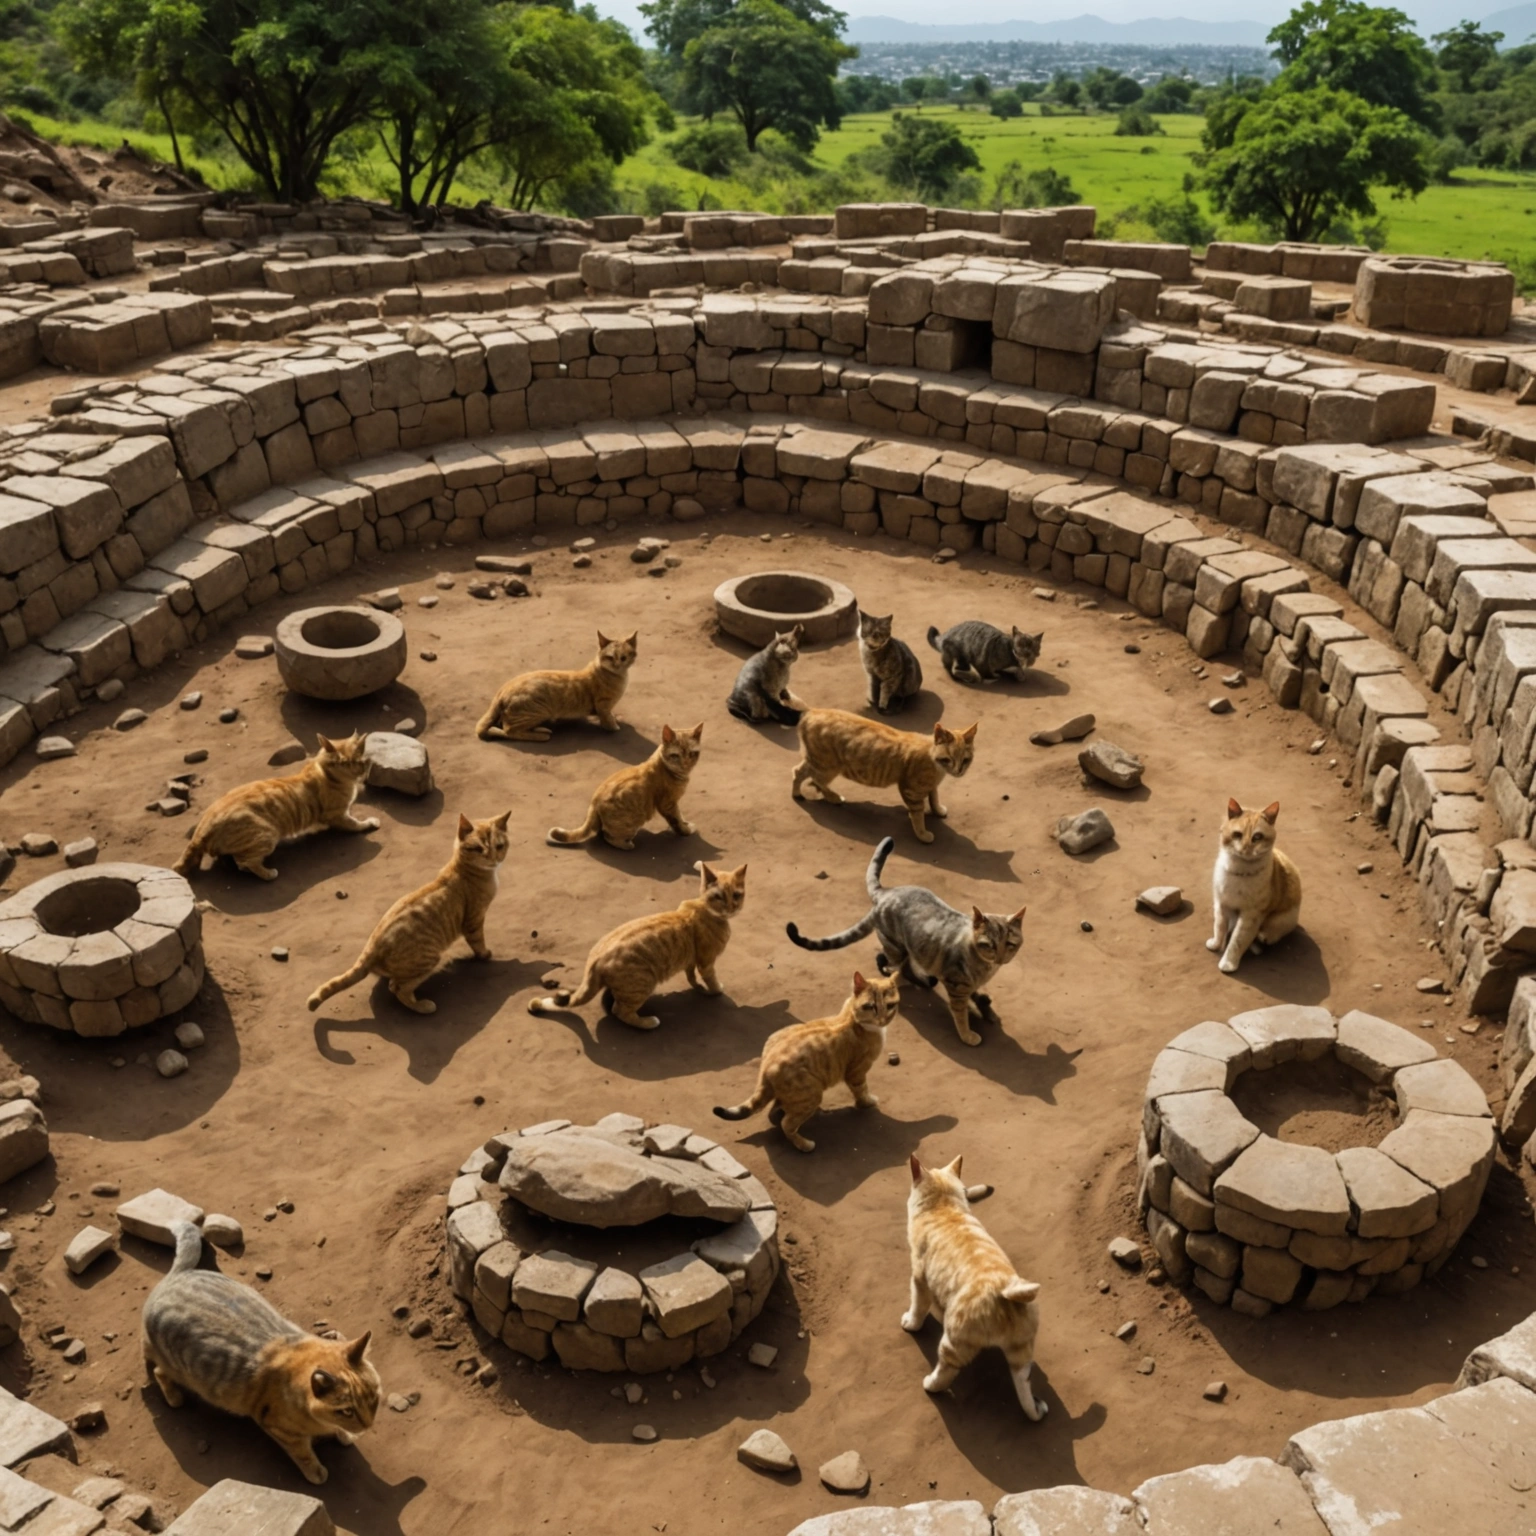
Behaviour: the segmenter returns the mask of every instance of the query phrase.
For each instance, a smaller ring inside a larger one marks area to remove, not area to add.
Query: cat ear
[[[935,742],[945,742],[953,739],[953,733],[949,731],[943,726],[942,722],[936,722],[934,728],[934,738]]]
[[[604,635],[600,629],[597,633],[598,642],[600,649],[605,648],[612,643],[608,637]]]
[[[708,864],[701,860],[696,862],[695,867],[701,875],[702,888],[706,888],[719,883],[717,874]]]
[[[804,638],[805,628],[802,623],[796,623],[791,630],[790,634],[797,644]]]
[[[1044,632],[1042,631],[1031,637],[1026,637],[1031,639],[1037,647],[1043,646]]]
[[[316,1369],[312,1374],[310,1380],[311,1389],[315,1396],[322,1398],[328,1397],[336,1388],[336,1379],[328,1372]]]
[[[701,721],[688,733],[696,743],[702,740],[703,722]]]
[[[960,739],[967,741],[973,741],[976,735],[979,721],[972,724],[973,725],[960,733]]]
[[[979,930],[984,929],[986,925],[986,916],[979,908],[973,905],[972,912],[972,920],[973,928]]]
[[[322,734],[317,734],[317,751],[335,752],[336,748],[334,742]]]
[[[672,743],[676,738],[676,734],[670,726],[664,723],[662,730],[662,739],[663,743],[668,744]]]
[[[916,1154],[911,1154],[908,1159],[914,1185],[919,1183],[924,1175],[924,1168]]]
[[[503,830],[505,830],[509,822],[511,813],[510,808],[498,817],[494,819],[494,825]]]
[[[738,885],[744,885],[748,865],[744,864],[733,871],[731,877],[735,880]]]
[[[963,1154],[956,1157],[943,1171],[952,1175],[958,1179],[962,1176]]]
[[[371,1337],[371,1329],[347,1345],[346,1358],[349,1364],[355,1368],[361,1367],[364,1362]]]
[[[1265,820],[1272,825],[1276,822],[1280,808],[1278,800],[1266,807],[1262,813]]]
[[[462,841],[474,831],[473,823],[461,812],[459,816],[457,830],[457,840]]]
[[[626,637],[624,643],[633,647],[637,645],[638,629]]]
[[[861,994],[867,989],[869,984],[864,976],[860,972],[856,971],[853,978],[853,988],[855,997]]]
[[[1009,919],[1010,925],[1017,926],[1021,926],[1024,917],[1027,911],[1027,907],[1022,907],[1014,914]]]
[[[1229,798],[1227,809],[1227,813],[1228,817],[1236,817],[1243,814],[1243,810],[1240,804],[1233,798]]]

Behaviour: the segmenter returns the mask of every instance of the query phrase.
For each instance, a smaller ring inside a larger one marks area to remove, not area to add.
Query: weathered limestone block
[[[236,1531],[252,1536],[335,1536],[336,1528],[323,1503],[316,1497],[224,1478],[199,1497],[167,1530],[167,1536],[232,1536]]]
[[[642,1270],[638,1277],[644,1289],[657,1325],[668,1338],[677,1338],[703,1326],[729,1311],[733,1293],[729,1281],[718,1271],[693,1254],[682,1254]]]
[[[1180,1176],[1199,1193],[1209,1195],[1217,1178],[1259,1134],[1258,1129],[1245,1119],[1224,1092],[1212,1091],[1174,1094],[1156,1104],[1160,1123],[1160,1149]]]
[[[511,1301],[520,1310],[535,1310],[562,1321],[574,1322],[580,1317],[583,1298],[597,1277],[599,1266],[556,1250],[549,1250],[524,1258],[512,1279]]]
[[[1231,1029],[1248,1042],[1252,1050],[1252,1066],[1264,1068],[1295,1059],[1306,1061],[1319,1059],[1332,1049],[1336,1038],[1336,1028],[1333,1017],[1327,1009],[1290,1004],[1280,1004],[1239,1014],[1228,1021]]]
[[[1361,1072],[1377,1085],[1387,1083],[1400,1068],[1434,1060],[1437,1052],[1428,1041],[1394,1024],[1358,1010],[1352,1010],[1338,1020],[1336,1054],[1341,1062]]]
[[[1258,1137],[1214,1182],[1214,1196],[1219,1206],[1223,1204],[1273,1223],[1326,1236],[1343,1235],[1351,1218],[1348,1192],[1333,1155],[1317,1147],[1282,1142],[1266,1135]]]
[[[1354,1206],[1358,1209],[1356,1232],[1361,1239],[1410,1237],[1433,1226],[1438,1215],[1439,1199],[1437,1191],[1376,1148],[1348,1148],[1334,1155]]]
[[[1313,1508],[1311,1499],[1294,1472],[1265,1457],[1239,1457],[1224,1464],[1200,1466],[1147,1480],[1132,1492],[1147,1536],[1237,1536],[1241,1533],[1272,1532],[1279,1536],[1328,1536],[1328,1529]]]
[[[993,1508],[993,1536],[1141,1536],[1143,1529],[1131,1501],[1122,1495],[1085,1487],[1069,1485],[1006,1495]]]

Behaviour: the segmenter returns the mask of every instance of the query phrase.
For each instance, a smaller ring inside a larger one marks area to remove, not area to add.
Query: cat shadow
[[[436,1014],[418,1015],[395,999],[384,980],[376,977],[368,997],[369,1016],[342,1018],[316,1017],[314,1025],[315,1048],[325,1060],[341,1066],[355,1066],[358,1059],[339,1042],[338,1037],[364,1033],[399,1047],[408,1056],[407,1074],[420,1083],[433,1084],[463,1046],[481,1032],[514,995],[535,984],[548,969],[547,965],[507,958],[495,958],[482,962],[459,952],[417,991],[419,996],[438,1003]]]
[[[1002,1351],[988,1348],[964,1368],[949,1389],[930,1397],[954,1445],[978,1472],[1003,1489],[1046,1487],[1082,1483],[1073,1445],[1101,1431],[1108,1417],[1102,1403],[1092,1402],[1076,1416],[1067,1415],[1063,1401],[1050,1390],[1050,1378],[1037,1361],[1031,1375],[1031,1392],[1049,1408],[1044,1419],[1031,1423],[1023,1413]],[[921,1378],[934,1368],[942,1326],[931,1317],[917,1335],[908,1335],[917,1348],[912,1363],[914,1389],[921,1390]]]
[[[567,721],[554,726],[551,739],[544,742],[516,741],[492,738],[481,745],[534,755],[556,758],[569,758],[578,753],[597,750],[630,766],[644,761],[653,754],[659,741],[660,720],[654,725],[658,741],[647,740],[628,720],[620,718],[618,732],[609,732],[589,721]],[[681,725],[668,721],[677,729],[692,726],[692,720]]]
[[[1108,804],[1121,805],[1146,803],[1151,797],[1151,789],[1144,783],[1130,789],[1124,789],[1106,783],[1083,771],[1080,776],[1080,788],[1085,795],[1101,797]]]
[[[1058,673],[1030,667],[1021,676],[1002,674],[990,683],[972,682],[962,678],[945,676],[957,689],[958,707],[963,710],[965,697],[992,694],[1023,699],[1039,699],[1064,696],[1072,692],[1071,684]]]
[[[322,831],[279,846],[266,860],[268,867],[278,870],[278,878],[267,882],[239,868],[227,857],[221,856],[201,872],[190,877],[195,893],[220,911],[239,916],[266,914],[285,908],[314,887],[340,879],[365,867],[384,851],[380,840],[388,824],[380,815],[381,827],[371,832]],[[362,819],[373,810],[370,806]]]
[[[641,1008],[662,1020],[657,1030],[639,1030],[610,1016],[597,998],[579,1010],[566,1008],[535,1016],[536,1020],[559,1023],[568,1029],[594,1065],[636,1081],[658,1081],[740,1067],[759,1055],[768,1035],[799,1020],[791,1014],[788,1000],[751,1007],[733,1004],[728,991],[715,998],[692,990],[682,978],[675,978]],[[743,1082],[743,1093],[750,1091],[750,1084]]]
[[[696,872],[695,864],[700,861],[712,863],[720,858],[724,850],[699,833],[680,836],[664,826],[643,829],[635,835],[636,848],[629,850],[616,849],[599,836],[582,845],[553,845],[577,859],[583,854],[613,872],[653,880],[671,881]]]
[[[17,1072],[33,1076],[46,1085],[45,1113],[50,1133],[80,1135],[106,1142],[145,1141],[145,1095],[153,1098],[155,1135],[170,1133],[202,1118],[226,1095],[239,1072],[243,1052],[225,993],[210,970],[194,1000],[185,1009],[125,1035],[95,1039],[22,1025],[0,1029],[0,1041]],[[7,1182],[4,1203],[13,1210],[25,1210],[49,1197],[56,1183],[50,1159]],[[179,1049],[173,1030],[185,1019],[196,1020],[204,1032],[205,1044],[188,1053],[193,1068],[170,1080],[158,1077],[153,1061],[165,1049]]]
[[[996,1016],[978,1022],[973,1013],[970,1026],[983,1037],[980,1046],[968,1046],[959,1039],[942,987],[926,989],[903,978],[900,1014],[925,1041],[960,1065],[974,1067],[1016,1096],[1038,1099],[1045,1104],[1055,1105],[1055,1089],[1063,1081],[1077,1075],[1076,1060],[1082,1048],[1071,1052],[1053,1041],[1040,1052],[1031,1052],[1007,1031],[1006,1018],[1001,1023]]]
[[[780,1128],[764,1119],[751,1133],[736,1138],[737,1143],[755,1145],[766,1152],[776,1176],[803,1198],[824,1206],[834,1206],[872,1177],[902,1165],[926,1137],[952,1132],[958,1123],[954,1115],[938,1114],[907,1121],[890,1114],[886,1103],[889,1076],[870,1084],[883,1103],[864,1109],[847,1102],[825,1105],[804,1126],[801,1133],[816,1143],[813,1153],[800,1152],[789,1143]],[[713,1135],[727,1137],[727,1122],[717,1122]],[[830,1097],[846,1091],[834,1088]]]
[[[902,807],[878,802],[847,799],[840,805],[827,804],[812,789],[802,801],[796,802],[819,825],[868,850],[888,835],[895,837],[902,856],[992,883],[1007,884],[1020,883],[1012,867],[1013,850],[985,850],[954,828],[953,807],[949,818],[926,817],[927,827],[936,835],[933,844],[921,844],[915,839]],[[841,792],[843,785],[833,785]]]
[[[744,733],[751,733],[771,745],[783,751],[798,755],[800,745],[797,728],[776,722],[750,723],[731,716],[730,727]]]
[[[1328,969],[1318,944],[1304,928],[1298,928],[1276,945],[1268,948],[1260,956],[1246,955],[1234,976],[1226,977],[1217,968],[1217,956],[1204,948],[1204,940],[1200,940],[1200,957],[1208,961],[1215,978],[1242,983],[1276,1002],[1309,1005],[1321,1003],[1330,996],[1331,984]]]
[[[856,712],[862,716],[910,733],[931,735],[934,725],[945,718],[946,700],[926,684],[915,695],[909,696],[905,703],[887,713],[882,713],[866,699]]]
[[[413,718],[423,732],[428,724],[428,707],[415,689],[397,681],[375,692],[354,700],[330,701],[314,699],[290,690],[284,690],[279,707],[280,717],[294,738],[300,741],[311,755],[316,750],[320,733],[335,741],[357,732],[393,731],[395,720]]]
[[[386,823],[391,821],[412,826],[431,825],[442,813],[447,802],[441,789],[436,786],[426,794],[418,797],[387,788],[365,787],[359,797],[354,814],[365,814],[358,808],[365,807]],[[474,819],[475,811],[483,816],[488,808],[492,814],[500,813],[494,808],[477,806],[472,809],[466,807],[463,811]]]

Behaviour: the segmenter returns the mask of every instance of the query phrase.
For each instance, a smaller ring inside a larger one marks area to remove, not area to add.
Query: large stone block
[[[1108,274],[1062,272],[1045,277],[1012,277],[999,284],[993,330],[1009,341],[1071,353],[1092,353],[1113,318],[1115,282]]]
[[[1147,1536],[1259,1536],[1330,1536],[1327,1528],[1314,1509],[1310,1497],[1294,1472],[1265,1457],[1239,1457],[1224,1464],[1200,1466],[1147,1480],[1132,1492]]]
[[[1316,1147],[1280,1141],[1262,1134],[1214,1181],[1214,1197],[1217,1202],[1277,1224],[1326,1236],[1344,1235],[1350,1219],[1350,1204],[1345,1183],[1332,1154]]]
[[[1178,1093],[1156,1104],[1160,1127],[1160,1150],[1186,1182],[1202,1195],[1210,1195],[1218,1175],[1225,1169],[1259,1136],[1258,1129],[1245,1119],[1223,1091]]]
[[[167,1530],[166,1536],[335,1536],[336,1528],[323,1502],[310,1495],[225,1479],[200,1496]]]

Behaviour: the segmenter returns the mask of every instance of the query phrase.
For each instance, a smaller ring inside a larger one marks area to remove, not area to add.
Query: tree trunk
[[[163,92],[157,94],[157,103],[166,122],[172,145],[174,162],[178,172],[185,175],[185,168],[173,117],[166,103]]]

